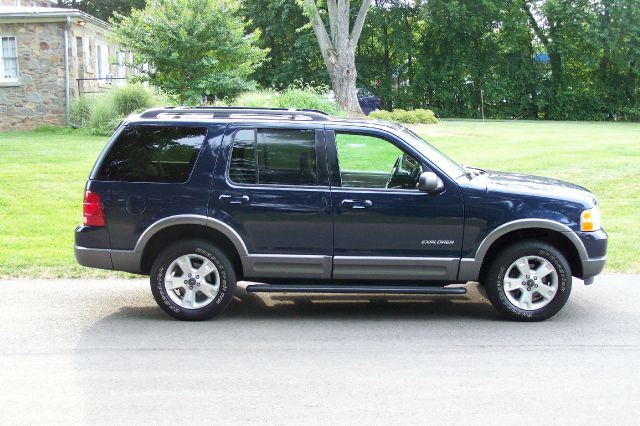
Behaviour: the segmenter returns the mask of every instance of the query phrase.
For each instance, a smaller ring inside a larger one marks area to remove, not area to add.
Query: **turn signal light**
[[[99,194],[91,191],[86,191],[84,196],[83,209],[83,225],[100,227],[105,226],[105,221],[101,198]]]
[[[589,232],[599,230],[601,227],[601,216],[600,211],[598,206],[593,208],[582,212],[580,220],[580,225],[581,231]]]

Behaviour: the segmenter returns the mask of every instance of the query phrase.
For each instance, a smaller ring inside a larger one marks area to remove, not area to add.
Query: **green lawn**
[[[411,127],[448,155],[461,163],[486,168],[537,174],[568,180],[583,185],[595,192],[601,203],[604,225],[610,236],[608,271],[640,272],[640,232],[634,231],[633,222],[640,217],[631,207],[640,208],[640,124],[612,123],[538,122],[512,122],[444,121],[437,125]],[[81,220],[82,193],[85,180],[107,138],[89,136],[69,130],[0,133],[0,277],[55,277],[106,276],[115,274],[76,266],[73,256],[73,229]]]
[[[32,132],[0,132],[0,277],[70,277],[115,275],[109,272],[84,268],[76,264],[73,253],[73,230],[82,220],[82,202],[84,185],[89,172],[100,151],[106,142],[106,138],[83,135],[75,131],[64,129],[55,129],[50,131]]]

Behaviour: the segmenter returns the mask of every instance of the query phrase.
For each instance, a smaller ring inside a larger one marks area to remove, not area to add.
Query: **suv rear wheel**
[[[236,275],[232,264],[224,252],[209,243],[198,240],[184,240],[171,245],[157,257],[152,267],[150,279],[153,296],[160,307],[171,316],[183,320],[197,321],[209,319],[223,312],[232,300],[236,284]]]
[[[496,309],[507,318],[520,321],[540,321],[555,315],[565,304],[568,299],[571,289],[572,279],[570,267],[565,257],[558,249],[542,241],[526,240],[506,247],[498,255],[489,267],[483,281],[488,298]]]

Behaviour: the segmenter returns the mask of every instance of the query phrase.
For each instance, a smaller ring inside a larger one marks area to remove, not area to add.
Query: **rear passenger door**
[[[331,201],[324,143],[324,133],[322,127],[314,124],[267,125],[261,123],[256,125],[244,124],[231,124],[225,132],[222,161],[218,161],[210,205],[209,215],[230,225],[241,237],[249,254],[242,259],[246,276],[254,278],[330,278],[333,243],[331,211]]]

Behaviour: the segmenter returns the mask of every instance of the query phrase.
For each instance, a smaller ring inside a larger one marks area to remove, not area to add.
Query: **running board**
[[[246,287],[246,291],[251,292],[271,292],[304,293],[334,293],[389,294],[416,294],[449,295],[454,294],[458,295],[468,293],[465,287],[451,287],[453,288],[441,287],[413,286],[386,286],[368,285],[356,286],[334,285],[290,285],[268,284],[253,284]]]

